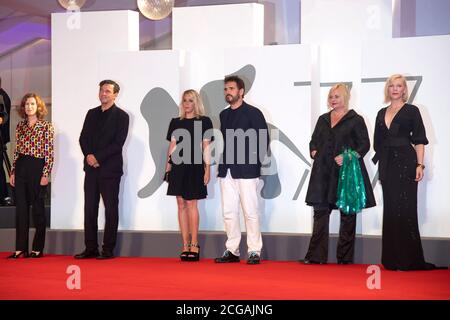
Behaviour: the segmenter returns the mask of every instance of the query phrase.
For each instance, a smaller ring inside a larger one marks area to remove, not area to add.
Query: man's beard
[[[228,102],[226,103],[232,104],[238,101],[239,99],[239,95],[234,96],[230,95],[226,95],[225,100]]]

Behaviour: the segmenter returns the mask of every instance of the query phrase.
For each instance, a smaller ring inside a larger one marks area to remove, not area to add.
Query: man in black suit
[[[0,77],[0,80],[0,132],[0,195],[0,205],[10,205],[12,201],[8,194],[8,190],[6,182],[6,175],[4,170],[3,161],[9,159],[6,159],[7,155],[6,150],[6,144],[10,142],[10,122],[9,117],[11,106],[11,102],[10,98],[6,92],[2,87],[2,81]]]
[[[101,102],[101,106],[91,109],[87,113],[79,141],[84,157],[84,168],[85,174],[84,189],[85,199],[84,216],[85,244],[86,248],[82,253],[75,255],[76,259],[96,258],[101,259],[109,259],[114,257],[113,251],[116,243],[118,224],[118,217],[119,189],[123,168],[122,149],[128,133],[129,117],[127,113],[114,104],[120,89],[119,85],[110,79],[100,82],[99,98]],[[98,210],[101,195],[105,208],[105,223],[102,253],[99,255],[97,239],[98,225]]]

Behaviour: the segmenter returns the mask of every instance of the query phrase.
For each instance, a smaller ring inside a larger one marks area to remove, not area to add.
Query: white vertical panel
[[[307,44],[316,43],[320,44],[325,43],[331,43],[338,44],[344,41],[354,41],[388,39],[392,37],[392,0],[301,0],[301,42]]]
[[[222,5],[214,6],[178,7],[173,9],[172,41],[172,49],[177,50],[183,49],[214,48],[225,48],[245,46],[260,46],[264,44],[264,8],[263,4],[252,3],[248,4]]]
[[[83,228],[83,157],[78,141],[82,126],[87,110],[99,105],[98,94],[98,84],[102,79],[98,69],[98,65],[102,53],[135,50],[139,48],[138,37],[138,30],[139,16],[137,12],[127,11],[112,11],[108,12],[64,13],[52,14],[52,94],[53,120],[56,135],[55,144],[55,165],[52,177],[52,210],[51,228]],[[118,104],[121,105],[119,96]]]

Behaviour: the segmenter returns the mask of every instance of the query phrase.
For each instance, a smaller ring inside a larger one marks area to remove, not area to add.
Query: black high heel
[[[34,251],[32,251],[30,255],[31,258],[42,258],[43,256],[43,251],[39,251],[39,253],[37,253]]]
[[[7,259],[17,259],[21,257],[23,255],[24,258],[28,258],[29,257],[28,252],[24,251],[20,251],[19,253],[14,252],[14,253],[7,257]]]
[[[190,248],[191,244],[189,243],[183,245],[183,249],[186,248],[188,248],[188,250],[183,251],[180,255],[181,262],[182,261],[188,261],[188,257],[190,253]]]
[[[198,248],[198,252],[196,252],[190,251],[188,255],[188,261],[199,261],[200,253],[200,247],[198,243],[194,244],[191,244],[191,247],[195,247]]]

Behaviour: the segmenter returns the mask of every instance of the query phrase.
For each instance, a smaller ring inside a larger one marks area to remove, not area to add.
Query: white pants
[[[262,241],[259,218],[260,214],[259,205],[259,178],[247,179],[233,179],[228,169],[227,174],[225,178],[220,178],[220,183],[222,198],[223,215],[225,228],[227,235],[226,248],[235,255],[239,257],[239,246],[241,237],[239,209],[241,203],[245,220],[247,235],[247,240],[248,252],[255,252],[260,254],[262,247]]]

